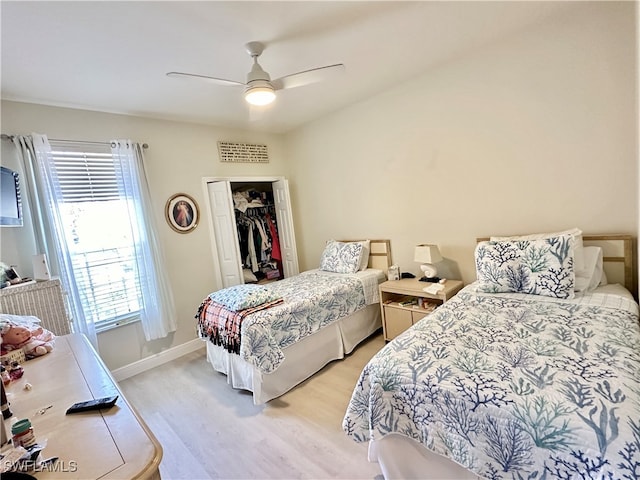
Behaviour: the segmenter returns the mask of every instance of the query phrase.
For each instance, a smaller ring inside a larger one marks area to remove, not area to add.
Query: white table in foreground
[[[58,463],[46,470],[33,474],[39,479],[59,478],[64,479],[160,479],[159,466],[162,455],[162,449],[159,443],[132,406],[127,401],[108,370],[84,335],[72,334],[56,338],[54,350],[44,356],[25,362],[23,366],[25,372],[21,379],[11,382],[7,390],[13,416],[5,421],[5,426],[10,436],[11,423],[26,417],[31,421],[37,441],[42,444],[46,442],[43,457],[59,457]],[[109,410],[93,411],[65,415],[66,410],[74,403],[112,395],[119,395],[116,405]],[[33,386],[29,391],[23,388],[27,382]],[[37,413],[46,408],[43,414]]]

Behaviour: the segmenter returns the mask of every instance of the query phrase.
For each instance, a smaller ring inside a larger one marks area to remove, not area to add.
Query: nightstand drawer
[[[411,312],[412,318],[412,325],[416,323],[420,320],[422,319],[426,316],[432,312],[418,311],[413,311]]]
[[[417,309],[413,310],[398,307],[391,305],[384,305],[385,314],[384,317],[384,330],[386,333],[386,338],[390,340],[394,338],[430,313],[426,311]]]
[[[384,307],[385,312],[384,319],[384,326],[385,336],[388,340],[394,338],[412,325],[413,321],[412,317],[413,312],[407,309],[403,309],[392,306],[386,305]]]

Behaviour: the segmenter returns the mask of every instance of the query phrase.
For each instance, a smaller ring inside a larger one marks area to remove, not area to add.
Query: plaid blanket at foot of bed
[[[198,321],[198,331],[201,338],[206,338],[216,345],[221,346],[231,353],[239,354],[241,342],[241,326],[243,319],[252,313],[271,307],[283,302],[281,298],[273,301],[264,303],[258,306],[238,311],[228,310],[225,306],[214,301],[207,297],[201,304],[195,317]]]

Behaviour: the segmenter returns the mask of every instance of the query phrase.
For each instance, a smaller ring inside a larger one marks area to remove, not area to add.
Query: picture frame
[[[184,193],[178,193],[171,196],[167,201],[165,209],[166,219],[171,228],[178,233],[188,233],[194,230],[197,226],[199,222],[199,209],[195,200],[190,196]]]

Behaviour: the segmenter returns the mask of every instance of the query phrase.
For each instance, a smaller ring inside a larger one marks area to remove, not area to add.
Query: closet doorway
[[[204,183],[208,200],[207,205],[213,254],[215,265],[214,271],[219,289],[244,283],[262,283],[282,279],[299,273],[297,253],[294,234],[288,183],[284,177],[235,177],[231,178],[205,178]]]

